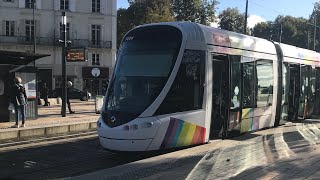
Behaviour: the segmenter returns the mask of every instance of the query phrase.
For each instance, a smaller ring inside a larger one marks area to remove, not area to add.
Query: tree
[[[173,13],[172,10],[170,0],[155,0],[151,1],[148,1],[147,9],[144,23],[150,23],[163,22],[174,21]]]
[[[244,22],[245,15],[240,13],[238,9],[236,8],[227,8],[219,14],[220,23],[220,28],[223,29],[236,32],[241,33],[243,32]]]
[[[201,5],[200,0],[173,0],[172,6],[173,6],[174,15],[177,21],[190,21],[195,22],[197,18],[197,13],[200,6]]]
[[[175,18],[178,21],[187,21],[196,22],[201,24],[208,25],[216,21],[216,15],[215,17],[216,9],[216,5],[218,4],[217,0],[172,0],[172,5]]]
[[[133,27],[133,23],[129,20],[128,16],[128,12],[127,9],[121,8],[117,10],[117,39],[118,47],[121,42],[122,38],[124,37],[125,33]]]
[[[217,17],[216,16],[216,7],[218,3],[216,0],[209,1],[207,0],[202,0],[201,5],[199,9],[197,22],[201,23],[199,24],[210,25],[212,23],[216,22]]]
[[[271,21],[267,22],[259,23],[255,26],[253,30],[253,34],[254,36],[279,42],[287,44],[292,45],[303,48],[308,48],[308,32],[310,28],[309,27],[307,21],[309,20],[302,18],[297,18],[290,16],[278,16],[273,22]]]
[[[130,0],[128,1],[130,5],[127,9],[119,9],[118,12],[118,36],[117,34],[118,40],[118,47],[121,41],[121,40],[126,33],[127,32],[131,29],[139,25],[145,24],[148,23],[165,22],[172,21],[174,20],[173,13],[171,5],[171,0],[151,0],[153,1],[147,0]]]
[[[252,32],[254,36],[266,39],[268,39],[268,40],[272,38],[273,22],[271,21],[267,21],[269,22],[263,22],[256,24],[254,28],[253,27],[253,32]]]

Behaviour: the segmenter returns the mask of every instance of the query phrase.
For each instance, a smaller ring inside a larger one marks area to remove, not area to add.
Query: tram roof
[[[320,54],[314,51],[306,49],[305,49],[290,45],[277,43],[280,45],[283,52],[283,56],[286,58],[287,57],[289,58],[300,59],[312,61],[320,61]]]
[[[150,25],[170,25],[178,27],[183,30],[188,42],[199,42],[204,43],[210,45],[228,47],[235,49],[240,49],[245,50],[265,53],[272,54],[276,54],[276,50],[274,44],[270,41],[263,39],[245,35],[229,31],[211,27],[191,22],[168,22],[164,23],[156,23]]]
[[[273,42],[265,39],[254,37],[242,34],[220,29],[203,25],[197,23],[189,22],[164,22],[162,23],[158,23],[143,25],[141,26],[158,25],[169,25],[179,27],[184,33],[188,42],[205,43],[209,45],[226,47],[231,49],[229,51],[236,50],[244,50],[263,53],[272,54],[277,55],[276,51],[275,46]],[[280,45],[283,52],[284,57],[307,60],[312,61],[320,61],[320,54],[314,51],[309,50],[285,44],[281,44],[274,42]]]

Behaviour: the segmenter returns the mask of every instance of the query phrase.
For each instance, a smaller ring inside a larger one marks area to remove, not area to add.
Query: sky
[[[312,12],[313,8],[313,3],[314,3],[320,0],[249,0],[248,11],[249,16],[248,23],[248,27],[253,27],[256,23],[264,21],[272,21],[279,15],[290,15],[296,17],[301,17],[308,18]],[[229,7],[234,8],[238,8],[241,13],[245,12],[245,4],[246,0],[218,0],[219,4],[217,9],[218,13]],[[128,6],[127,0],[117,0],[118,8],[122,7],[123,8],[127,8]]]

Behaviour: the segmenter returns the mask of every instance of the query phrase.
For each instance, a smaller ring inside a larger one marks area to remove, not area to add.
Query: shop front
[[[99,67],[83,67],[82,71],[83,83],[84,87],[83,89],[91,93],[93,95],[91,96],[101,95],[105,95],[108,86],[109,78],[109,68]]]
[[[36,81],[37,77],[37,69],[34,67],[32,62],[40,58],[48,56],[48,55],[29,53],[22,52],[4,51],[0,51],[0,122],[14,121],[14,114],[11,114],[8,108],[10,101],[10,89],[14,82],[14,77],[20,76],[27,93],[28,103],[26,109],[26,115],[27,119],[36,119],[38,114],[37,109],[38,111],[37,102],[37,85]]]

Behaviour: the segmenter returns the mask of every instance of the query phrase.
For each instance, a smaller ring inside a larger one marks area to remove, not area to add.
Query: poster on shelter
[[[21,77],[22,81],[23,86],[24,85],[26,92],[27,98],[30,99],[35,99],[36,97],[36,74],[34,73],[28,73],[20,72],[18,73],[17,71],[16,76],[17,76]]]
[[[28,100],[29,99],[35,99],[36,97],[36,82],[37,81],[33,80],[29,82],[27,82],[25,86],[28,86],[26,87],[27,93]]]

